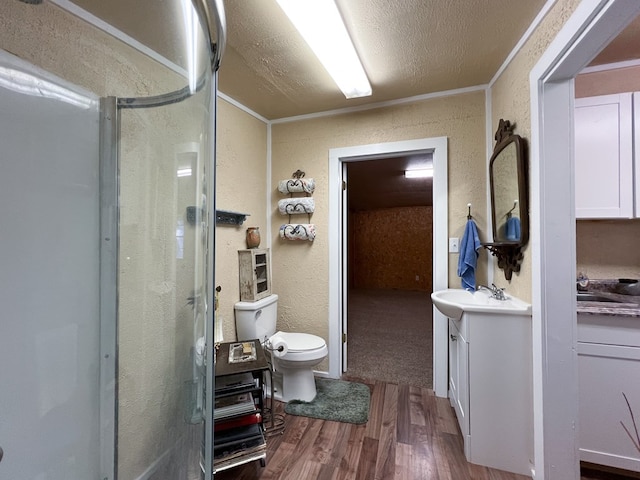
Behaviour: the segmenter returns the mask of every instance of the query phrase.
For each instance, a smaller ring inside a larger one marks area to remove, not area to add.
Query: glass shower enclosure
[[[212,406],[213,338],[214,180],[216,73],[224,46],[224,14],[221,1],[209,0],[150,2],[142,20],[169,19],[172,26],[152,49],[116,27],[128,2],[97,2],[93,0],[33,2],[10,0],[0,3],[0,217],[2,221],[0,257],[0,366],[0,478],[55,480],[74,478],[112,480],[212,479]]]

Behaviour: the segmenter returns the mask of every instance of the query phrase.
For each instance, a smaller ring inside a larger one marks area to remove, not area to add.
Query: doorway
[[[343,211],[347,216],[347,289],[348,347],[343,370],[349,377],[372,381],[397,382],[428,389],[432,389],[432,320],[430,294],[432,290],[432,244],[433,220],[432,197],[432,158],[430,154],[413,154],[378,159],[344,163],[347,196]],[[411,177],[406,172],[425,172],[425,177]]]
[[[329,255],[330,259],[329,272],[330,281],[329,304],[330,317],[329,328],[329,348],[330,376],[337,379],[344,371],[348,344],[347,340],[348,270],[347,206],[346,190],[342,189],[343,182],[346,178],[346,163],[379,160],[385,158],[396,158],[403,155],[416,154],[431,155],[433,160],[433,246],[432,250],[433,266],[432,284],[434,289],[446,288],[448,281],[447,246],[447,137],[434,138],[365,145],[330,150],[329,163],[329,204],[330,212]],[[433,311],[433,387],[438,396],[447,396],[447,327],[445,318]]]
[[[578,384],[577,380],[575,278],[576,272],[574,191],[573,186],[573,119],[570,113],[573,108],[573,79],[592,58],[640,12],[640,3],[621,0],[580,4],[530,73],[532,117],[531,148],[532,230],[540,235],[532,244],[533,266],[532,303],[540,307],[533,310],[534,410],[534,431],[536,478],[549,479],[578,478],[578,447],[575,426],[578,422]]]

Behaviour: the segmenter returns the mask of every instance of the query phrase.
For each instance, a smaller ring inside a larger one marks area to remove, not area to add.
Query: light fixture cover
[[[433,167],[429,167],[429,168],[406,170],[405,171],[405,177],[408,178],[426,178],[433,177]]]
[[[292,0],[277,0],[279,5],[305,40],[347,98],[354,98],[368,96],[372,93],[371,86],[334,0],[316,0],[312,1]]]

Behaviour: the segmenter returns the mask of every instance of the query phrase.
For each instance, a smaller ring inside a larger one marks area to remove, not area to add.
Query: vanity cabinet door
[[[578,342],[579,371],[579,437],[580,457],[582,461],[635,471],[640,471],[640,453],[634,446],[632,441],[624,430],[621,421],[635,436],[635,431],[627,405],[622,393],[624,392],[638,421],[640,414],[640,384],[638,380],[640,369],[640,348],[636,347],[595,343],[586,343]]]
[[[608,218],[633,218],[634,205],[632,98],[632,93],[624,93],[576,99],[574,115],[575,133],[575,195],[576,217],[585,219]]]
[[[463,437],[468,436],[469,432],[468,405],[469,407],[468,384],[468,345],[455,322],[449,318],[449,391],[450,401],[455,411]]]

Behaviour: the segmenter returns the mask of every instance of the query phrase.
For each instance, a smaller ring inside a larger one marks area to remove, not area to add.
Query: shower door
[[[0,51],[0,333],[0,447],[5,452],[0,461],[0,479],[99,479],[100,445],[99,219],[99,105],[97,97],[36,69],[15,57]]]
[[[149,479],[195,480],[200,478],[200,461],[203,453],[206,376],[206,336],[207,292],[212,288],[207,275],[209,169],[205,160],[208,156],[208,110],[201,105],[207,105],[210,92],[206,90],[180,102],[154,108],[119,108],[118,148],[119,194],[118,314],[118,423],[117,428],[118,478],[135,479],[144,472]]]
[[[130,2],[76,2],[0,2],[0,252],[0,479],[18,480],[211,480],[212,410],[212,327],[213,217],[213,158],[215,103],[215,71],[223,48],[223,35],[213,38],[212,20],[221,31],[222,0],[182,0],[148,1],[149,8],[126,9]],[[147,26],[159,17],[171,20],[161,36],[167,52],[156,52],[103,23],[124,18],[126,25]],[[98,8],[92,15],[77,4]]]

